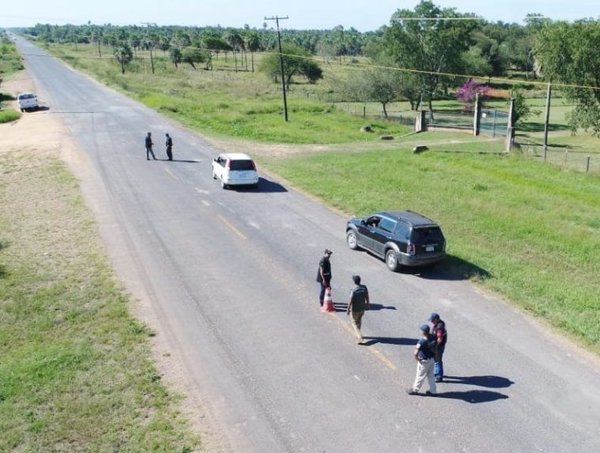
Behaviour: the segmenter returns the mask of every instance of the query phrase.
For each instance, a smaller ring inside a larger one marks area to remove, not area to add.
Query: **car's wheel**
[[[350,249],[355,250],[359,248],[357,240],[356,232],[353,230],[349,230],[347,233],[346,237],[347,243]]]
[[[399,266],[398,260],[396,252],[392,249],[391,249],[386,252],[386,254],[385,259],[387,267],[392,271],[394,272],[398,270]]]
[[[221,177],[220,185],[221,183],[221,188],[224,189],[228,188],[227,187],[227,185]]]
[[[215,174],[214,169],[212,173],[212,178],[215,179],[217,179],[217,175]]]

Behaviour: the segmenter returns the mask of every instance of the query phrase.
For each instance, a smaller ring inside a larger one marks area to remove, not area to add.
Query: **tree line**
[[[547,20],[536,14],[527,14],[523,24],[484,21],[470,13],[462,13],[453,8],[440,7],[428,0],[423,0],[413,10],[399,9],[391,17],[389,23],[372,32],[361,33],[353,28],[347,29],[340,25],[330,30],[282,30],[282,38],[286,83],[291,84],[293,76],[302,76],[314,84],[322,77],[321,67],[310,57],[317,56],[342,63],[364,59],[369,62],[361,77],[352,77],[340,86],[350,100],[382,102],[384,112],[387,103],[405,98],[415,110],[424,102],[432,110],[432,100],[458,88],[468,79],[517,78],[522,81],[535,80],[562,84],[561,89],[577,106],[570,119],[573,128],[588,128],[600,136],[600,56],[596,49],[600,36],[600,25],[598,21],[587,19],[572,23]],[[246,61],[250,53],[251,66],[254,71],[254,53],[277,50],[277,35],[265,25],[261,28],[242,28],[135,25],[130,26],[94,25],[89,23],[81,26],[38,24],[26,32],[46,42],[97,44],[99,55],[103,46],[110,46],[123,72],[137,50],[153,51],[158,49],[168,53],[172,64],[204,65],[204,69],[212,69],[212,58],[220,53],[232,53],[237,68],[238,58]],[[275,54],[264,61],[263,70],[277,81],[279,59]]]

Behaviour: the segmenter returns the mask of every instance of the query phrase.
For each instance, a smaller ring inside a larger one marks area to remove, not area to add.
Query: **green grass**
[[[0,306],[0,451],[189,451],[199,446],[199,439],[192,435],[182,415],[177,412],[178,396],[168,393],[151,359],[148,338],[152,333],[129,314],[131,302],[118,286],[105,256],[90,214],[84,207],[77,182],[60,161],[20,152],[0,155]]]
[[[518,157],[490,153],[489,143],[476,143],[432,146],[433,150],[415,156],[408,148],[384,151],[347,153],[335,152],[285,158],[271,158],[260,163],[305,190],[316,195],[329,204],[348,213],[365,214],[375,210],[409,208],[424,213],[440,222],[447,236],[448,251],[452,258],[444,265],[450,273],[462,272],[466,275],[476,275],[481,284],[502,294],[522,307],[600,351],[600,281],[597,276],[600,265],[600,186],[598,178],[565,171]]]
[[[19,112],[12,109],[2,109],[4,110],[0,110],[0,124],[15,121],[21,118],[22,114]]]
[[[94,46],[78,45],[77,51],[71,46],[52,46],[48,49],[79,69],[91,74],[108,85],[115,87],[166,115],[208,135],[234,137],[269,143],[314,144],[326,144],[377,141],[380,135],[403,135],[411,131],[412,127],[379,118],[365,119],[337,108],[333,102],[324,102],[332,88],[339,81],[337,73],[341,67],[334,65],[335,70],[329,72],[321,83],[314,85],[299,82],[293,85],[288,95],[288,122],[283,122],[283,104],[279,85],[269,80],[261,73],[248,71],[233,72],[231,55],[226,63],[222,57],[215,60],[216,71],[193,70],[189,65],[180,65],[177,70],[159,51],[155,61],[156,73],[151,75],[147,54],[140,53],[125,75],[120,74],[114,60],[109,57],[97,58]],[[371,124],[376,134],[363,134],[359,129],[366,124]],[[257,66],[261,57],[256,55]]]

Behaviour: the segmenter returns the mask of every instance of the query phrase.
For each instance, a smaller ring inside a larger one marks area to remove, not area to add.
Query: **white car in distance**
[[[17,97],[17,101],[21,112],[33,110],[38,110],[39,106],[37,98],[35,94],[26,92],[28,93],[19,93]]]
[[[212,163],[212,178],[220,180],[221,186],[224,189],[230,186],[252,186],[257,187],[259,179],[255,164],[251,157],[243,153],[223,153],[215,157]]]

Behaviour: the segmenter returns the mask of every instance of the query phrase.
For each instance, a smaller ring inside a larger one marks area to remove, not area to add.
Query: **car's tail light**
[[[229,169],[231,168],[231,160],[227,160],[226,164],[226,168]]]
[[[407,253],[412,256],[416,254],[416,247],[414,243],[410,243],[410,241],[407,245]]]

